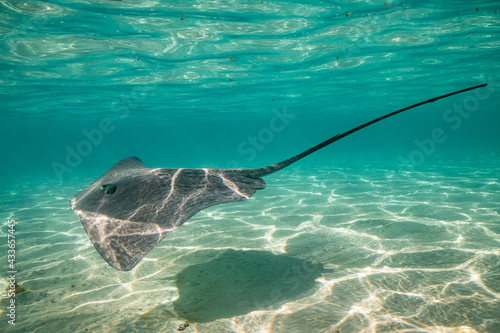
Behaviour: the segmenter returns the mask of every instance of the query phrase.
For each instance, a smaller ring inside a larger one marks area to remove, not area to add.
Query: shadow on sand
[[[175,282],[179,292],[179,297],[173,304],[175,310],[180,317],[192,322],[208,322],[223,318],[228,318],[249,313],[256,310],[262,310],[274,306],[278,306],[297,297],[307,291],[314,290],[315,282],[323,270],[322,265],[283,255],[275,255],[270,252],[256,251],[245,251],[227,250],[215,259],[205,263],[189,266],[175,276]]]

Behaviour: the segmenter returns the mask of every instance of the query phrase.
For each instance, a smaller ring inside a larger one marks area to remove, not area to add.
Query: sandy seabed
[[[187,332],[500,332],[500,170],[496,159],[441,161],[413,170],[360,163],[346,167],[318,168],[310,170],[291,168],[266,178],[267,188],[255,194],[249,201],[215,206],[202,211],[166,238],[133,271],[121,272],[109,267],[93,247],[67,201],[94,179],[87,178],[62,184],[42,179],[25,179],[16,186],[1,187],[1,231],[6,240],[8,218],[16,220],[16,255],[17,281],[22,291],[16,297],[16,326],[8,325],[6,308],[9,299],[2,293],[0,329],[6,332],[176,332],[180,324],[188,323]],[[3,274],[0,283],[2,291],[9,286]],[[0,246],[2,253],[7,253],[6,241]]]

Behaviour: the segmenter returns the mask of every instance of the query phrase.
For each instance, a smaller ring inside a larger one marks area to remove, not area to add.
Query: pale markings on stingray
[[[168,202],[171,196],[174,191],[174,187],[176,179],[180,173],[180,172],[184,169],[180,168],[174,174],[171,179],[170,186],[170,191],[168,195],[163,201],[163,203],[161,207],[156,211],[156,215],[158,215],[159,211],[161,211],[165,206]]]
[[[245,198],[245,199],[249,199],[249,197],[244,194],[240,192],[239,188],[232,182],[228,179],[227,179],[220,174],[218,174],[218,175],[223,181],[226,186],[234,192],[239,195]]]

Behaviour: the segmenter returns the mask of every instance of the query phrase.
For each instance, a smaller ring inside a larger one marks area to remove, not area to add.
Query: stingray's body
[[[106,261],[115,268],[122,270],[128,270],[132,268],[167,235],[201,210],[217,204],[247,200],[259,189],[265,189],[265,183],[261,178],[250,178],[247,169],[149,169],[137,157],[129,157],[119,162],[100,178],[71,199],[71,206],[78,216],[95,247]]]
[[[302,153],[279,163],[258,169],[183,169],[163,168],[151,169],[147,167],[136,157],[124,158],[93,183],[71,199],[71,207],[78,216],[95,247],[106,261],[113,267],[120,270],[130,270],[166,236],[204,208],[223,203],[247,200],[258,190],[265,188],[265,182],[260,178],[278,171],[314,152],[344,137],[381,120],[418,106],[459,93],[485,86],[484,84],[428,100],[394,112],[364,124],[342,134],[337,135]]]

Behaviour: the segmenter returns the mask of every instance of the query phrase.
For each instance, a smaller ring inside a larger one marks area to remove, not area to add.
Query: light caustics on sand
[[[193,329],[228,331],[259,329],[270,332],[280,329],[293,332],[305,327],[321,332],[376,330],[437,332],[446,331],[482,332],[495,325],[494,315],[499,305],[499,286],[495,271],[498,266],[499,216],[496,204],[500,187],[495,157],[466,161],[458,157],[444,159],[435,165],[427,165],[424,172],[396,172],[393,165],[383,163],[367,170],[363,163],[338,168],[332,178],[332,171],[324,168],[315,170],[293,169],[275,176],[274,185],[262,193],[259,204],[236,203],[229,209],[223,205],[195,215],[187,228],[182,228],[171,234],[169,242],[162,243],[132,271],[117,275],[95,259],[94,250],[80,230],[70,223],[63,198],[70,193],[50,190],[53,186],[28,182],[1,195],[6,197],[15,192],[24,197],[43,192],[45,199],[36,196],[37,206],[14,209],[13,214],[28,224],[30,229],[18,235],[26,246],[20,267],[23,271],[22,287],[28,291],[20,294],[24,309],[32,314],[22,322],[29,327],[50,327],[63,324],[59,318],[73,318],[86,327],[105,325],[115,329],[137,325],[159,328],[178,327],[179,317],[168,313],[179,296],[175,277],[187,267],[197,266],[236,249],[244,259],[246,253],[254,251],[281,254],[326,265],[314,287],[299,296],[285,298],[273,289],[259,298],[253,311],[230,317],[230,309],[221,307],[217,321],[192,323]],[[233,298],[227,307],[235,308],[262,284],[262,280],[255,282],[253,274],[238,276],[239,271],[250,272],[240,261],[227,261],[234,266],[230,278],[218,271],[205,270],[206,283],[199,286],[203,291],[199,297],[185,300],[184,308],[192,309],[186,316],[203,319],[210,317],[195,302],[210,302],[201,298],[210,294],[215,279],[223,287],[241,279],[241,296]],[[267,271],[265,261],[251,261],[252,272]],[[270,278],[280,285],[287,276],[279,274]],[[485,170],[470,182],[470,176],[478,170]],[[183,283],[200,283],[187,277]],[[80,313],[92,313],[91,317],[82,318]],[[309,271],[299,270],[299,277]]]

